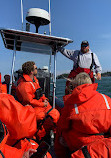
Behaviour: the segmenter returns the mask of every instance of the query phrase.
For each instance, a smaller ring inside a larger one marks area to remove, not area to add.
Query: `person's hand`
[[[47,107],[48,103],[48,102],[45,98],[44,102],[44,106]]]
[[[101,80],[101,75],[102,74],[98,73],[96,75],[97,80]]]
[[[24,152],[23,157],[21,158],[30,158],[36,151],[37,153],[37,150],[31,149],[27,150],[29,151]]]
[[[53,45],[52,48],[53,52],[57,52],[62,50],[61,49],[64,47],[57,45],[58,46]]]

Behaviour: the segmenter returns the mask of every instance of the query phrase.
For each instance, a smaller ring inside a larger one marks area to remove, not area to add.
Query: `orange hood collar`
[[[17,85],[21,83],[22,82],[26,81],[27,82],[32,82],[32,79],[28,76],[30,75],[24,74],[23,73],[23,77],[20,77],[17,83]],[[36,79],[35,75],[34,78],[35,79]]]
[[[78,86],[73,90],[72,94],[67,95],[63,97],[64,102],[65,106],[67,104],[77,104],[82,103],[88,100],[96,94],[99,93],[95,90],[97,90],[98,84],[96,83],[92,84],[85,84]]]

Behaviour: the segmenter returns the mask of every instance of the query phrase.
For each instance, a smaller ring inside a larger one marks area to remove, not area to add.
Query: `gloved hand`
[[[63,46],[57,46],[57,50],[61,52],[61,51],[63,48]]]
[[[63,48],[63,46],[57,45],[58,46],[53,45],[52,47],[52,51],[55,52],[61,51]]]

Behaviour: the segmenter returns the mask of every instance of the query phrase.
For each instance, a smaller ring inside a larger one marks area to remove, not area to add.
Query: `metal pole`
[[[49,35],[51,35],[51,4],[50,0],[49,1],[49,13],[50,17],[49,30]]]
[[[52,59],[51,61],[52,57],[51,59],[52,55],[52,51],[51,49],[50,56],[49,63],[49,67],[50,79],[51,77],[51,63]]]
[[[16,38],[15,36],[14,43],[14,48],[13,55],[12,64],[11,73],[11,77],[9,89],[9,94],[11,94],[11,89],[13,81],[14,68],[15,64],[16,50]]]
[[[23,4],[22,0],[21,1],[21,13],[22,25],[22,32],[23,30]]]
[[[56,87],[56,53],[55,51],[54,58],[54,76],[53,80],[54,78],[53,85],[53,108],[55,108],[55,99]]]
[[[51,1],[49,0],[49,13],[50,17],[49,30],[49,34],[51,37]],[[51,50],[49,62],[49,66],[50,78],[50,83],[51,81],[51,70],[52,56],[52,52]],[[55,106],[54,103],[55,105],[54,93],[55,89],[54,91],[54,85],[53,86],[53,107],[55,107]],[[52,83],[54,84],[54,82]]]

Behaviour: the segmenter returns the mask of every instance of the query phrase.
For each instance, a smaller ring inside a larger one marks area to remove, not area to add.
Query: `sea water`
[[[98,83],[98,86],[97,91],[104,94],[109,95],[107,96],[111,97],[111,77],[101,77],[103,78],[99,81],[96,80],[96,83]],[[62,98],[65,94],[65,88],[66,80],[64,79],[57,79],[56,91],[56,95],[59,99],[64,100]]]

